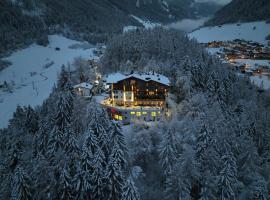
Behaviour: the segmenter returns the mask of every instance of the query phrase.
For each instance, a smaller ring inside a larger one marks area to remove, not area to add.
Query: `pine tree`
[[[32,199],[31,188],[31,182],[30,178],[25,171],[25,170],[20,167],[17,167],[15,171],[15,172],[12,183],[12,190],[11,199],[14,200],[30,200]]]
[[[205,171],[202,176],[201,190],[200,195],[200,199],[198,200],[211,200],[216,198],[215,195],[215,187],[216,189],[215,181],[216,183],[215,177],[213,177],[212,173],[208,170],[209,171]]]
[[[111,148],[111,155],[110,155],[118,165],[122,168],[123,168],[126,162],[125,156],[126,158],[127,154],[127,150],[124,135],[122,134],[120,126],[117,123],[113,122],[111,129],[110,135],[111,141],[110,150]]]
[[[99,147],[101,148],[104,154],[105,158],[105,159],[108,163],[108,159],[110,154],[110,149],[109,132],[110,126],[111,124],[107,114],[97,103],[93,102],[89,105],[89,108],[87,112],[92,114],[87,118],[89,118],[88,121],[89,121],[88,126],[89,131],[91,130],[96,136],[97,138]]]
[[[94,155],[99,145],[99,142],[97,137],[97,133],[93,130],[91,126],[88,126],[88,127],[84,134],[84,145],[89,149],[90,153]]]
[[[195,152],[192,146],[185,144],[184,149],[181,155],[179,160],[177,162],[176,168],[177,184],[178,182],[177,188],[178,194],[178,199],[191,199],[191,191],[194,185],[197,184],[198,180],[200,179],[200,175],[198,169],[198,165],[195,159]],[[196,196],[198,195],[196,194],[192,194]]]
[[[123,194],[121,200],[139,200],[141,199],[136,187],[132,179],[130,178],[132,177],[129,177],[126,182],[123,188]]]
[[[174,165],[177,158],[177,152],[175,139],[173,134],[174,134],[171,128],[169,128],[168,131],[165,132],[163,136],[162,141],[159,148],[160,154],[159,153],[160,158],[160,162],[166,176],[168,175],[168,173],[172,171]]]
[[[229,144],[226,141],[224,142],[225,146],[225,153],[222,157],[223,165],[219,175],[219,183],[220,195],[220,199],[224,200],[228,200],[235,199],[234,185],[237,181],[237,171],[236,160],[230,148]]]
[[[60,92],[58,98],[57,109],[57,113],[56,113],[52,123],[53,124],[53,128],[50,134],[49,142],[48,147],[49,145],[49,154],[52,155],[61,148],[63,148],[64,144],[64,134],[69,131],[69,127],[71,120],[71,116],[73,108],[72,101],[68,95],[64,92]]]
[[[32,134],[35,134],[39,129],[39,117],[36,111],[32,108],[30,107],[32,106],[28,106],[26,109],[26,119],[25,123],[27,131]]]
[[[57,199],[66,200],[73,199],[72,192],[71,176],[65,166],[61,170],[59,180],[58,187],[59,187],[57,191]]]
[[[93,171],[91,179],[91,186],[92,184],[91,192],[93,195],[93,199],[98,200],[102,200],[105,198],[105,194],[104,189],[105,188],[104,181],[104,174],[106,174],[105,166],[106,166],[104,153],[103,152],[101,148],[98,148],[94,156],[93,167]]]
[[[107,166],[105,178],[106,182],[107,189],[108,191],[108,195],[107,199],[110,200],[117,200],[121,199],[123,183],[123,177],[121,167],[118,162],[117,159],[116,161],[113,155],[110,158],[110,160]]]
[[[41,121],[39,130],[37,134],[35,142],[36,142],[35,145],[36,154],[40,154],[45,155],[47,151],[49,139],[49,132],[48,130],[50,129],[48,124],[49,123],[45,121]]]

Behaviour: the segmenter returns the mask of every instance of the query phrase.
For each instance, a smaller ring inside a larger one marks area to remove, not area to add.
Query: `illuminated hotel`
[[[170,83],[168,78],[162,75],[153,72],[149,73],[134,73],[126,75],[125,74],[117,73],[108,75],[106,79],[106,83],[109,88],[109,97],[100,103],[107,108],[110,115],[113,119],[121,121],[124,123],[129,123],[136,120],[151,121],[156,121],[163,117],[166,112],[166,105],[165,100],[168,95],[168,92],[170,87]]]

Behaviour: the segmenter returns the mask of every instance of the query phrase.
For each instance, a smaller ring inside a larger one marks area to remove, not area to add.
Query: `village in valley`
[[[233,70],[246,75],[255,77],[259,77],[263,76],[268,80],[270,81],[270,48],[268,45],[264,45],[257,42],[240,39],[236,39],[232,41],[213,41],[206,43],[202,43],[203,46],[207,48],[209,52],[217,56],[226,64]]]

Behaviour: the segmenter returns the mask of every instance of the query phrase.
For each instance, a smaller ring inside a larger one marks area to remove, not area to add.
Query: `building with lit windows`
[[[156,121],[163,117],[166,112],[166,105],[165,100],[168,95],[170,84],[168,77],[152,72],[150,73],[135,73],[127,74],[117,73],[111,74],[107,76],[105,81],[109,90],[109,98],[102,101],[102,105],[106,107],[111,117],[116,120],[123,121],[123,123],[128,123],[132,121],[138,120],[149,121]]]

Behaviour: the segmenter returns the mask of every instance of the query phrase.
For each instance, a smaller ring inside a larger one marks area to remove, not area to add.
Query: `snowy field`
[[[29,105],[34,106],[41,105],[42,103],[49,95],[53,86],[57,79],[57,75],[60,70],[62,65],[72,64],[75,57],[89,58],[87,59],[94,58],[93,52],[94,48],[85,48],[86,44],[57,35],[51,35],[49,38],[49,45],[45,47],[33,44],[27,48],[14,52],[10,57],[2,59],[12,62],[12,65],[0,72],[0,85],[5,81],[12,86],[12,92],[5,92],[0,89],[0,128],[6,127],[15,110],[17,105],[25,106]],[[56,48],[60,48],[60,50],[56,50]]]
[[[267,44],[266,37],[266,36],[270,34],[270,23],[262,22],[252,22],[248,23],[239,23],[239,27],[237,23],[233,24],[228,24],[220,26],[222,27],[217,26],[211,27],[204,27],[197,30],[189,34],[189,37],[192,38],[196,39],[201,43],[205,43],[213,41],[231,41],[235,39],[239,39],[250,40],[264,44]]]

